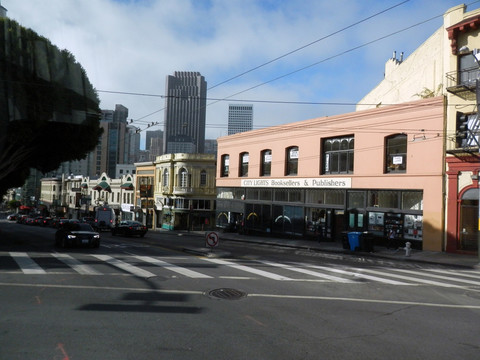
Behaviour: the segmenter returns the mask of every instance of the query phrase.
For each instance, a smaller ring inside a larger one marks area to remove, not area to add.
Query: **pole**
[[[477,172],[477,184],[479,201],[478,204],[478,214],[477,235],[477,254],[480,262],[480,168]],[[477,116],[477,121],[479,121],[480,119],[480,107],[479,109],[480,101],[480,81],[477,74],[476,85],[476,94]],[[475,57],[476,61],[480,68],[480,62],[479,64],[476,55]],[[478,127],[477,129],[477,133],[479,131]],[[480,147],[479,149],[479,156],[480,154]]]

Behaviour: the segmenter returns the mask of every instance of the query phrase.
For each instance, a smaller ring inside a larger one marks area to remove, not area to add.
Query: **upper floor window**
[[[385,150],[386,154],[385,163],[385,173],[402,173],[406,172],[407,150],[407,135],[403,134],[398,134],[387,137],[385,141]]]
[[[322,156],[323,160],[322,173],[327,174],[353,173],[354,163],[354,136],[337,137],[323,140],[323,152]]]
[[[479,68],[472,53],[468,53],[458,57],[458,74],[459,84],[465,85],[471,87],[476,85],[476,80],[480,74],[479,73]]]
[[[270,176],[271,174],[272,150],[268,149],[269,150],[263,150],[261,153],[261,161],[260,176]]]
[[[297,175],[298,173],[298,164],[299,150],[297,146],[293,146],[286,149],[286,159],[285,174],[288,175]]]
[[[162,186],[167,187],[169,184],[169,171],[168,169],[164,169],[163,174],[163,181]]]
[[[189,187],[190,183],[189,179],[189,175],[186,169],[185,168],[181,168],[179,171],[179,178],[178,180],[179,186],[185,188],[185,187]]]
[[[229,175],[229,156],[227,153],[226,155],[222,155],[221,160],[221,169],[220,176],[223,177],[228,177]]]
[[[202,170],[200,173],[200,186],[206,186],[207,184],[207,174],[206,170]]]
[[[247,152],[245,152],[240,154],[240,158],[239,175],[240,177],[244,177],[248,176],[249,157],[249,153]]]

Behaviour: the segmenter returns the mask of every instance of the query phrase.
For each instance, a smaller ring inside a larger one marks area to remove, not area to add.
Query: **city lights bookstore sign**
[[[281,179],[244,179],[240,182],[242,187],[251,187],[274,188],[319,188],[317,189],[326,188],[333,188],[338,189],[351,188],[351,178],[301,178],[287,179],[283,178]]]

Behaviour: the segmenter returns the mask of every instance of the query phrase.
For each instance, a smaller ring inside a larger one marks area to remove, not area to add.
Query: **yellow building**
[[[446,11],[444,15],[444,24],[411,54],[404,59],[403,54],[394,56],[387,61],[385,68],[385,78],[357,104],[357,110],[403,103],[422,98],[432,97],[441,95],[445,97],[445,124],[443,129],[417,129],[416,139],[426,142],[444,132],[444,182],[443,201],[444,221],[443,250],[460,253],[474,253],[478,251],[477,239],[478,235],[479,179],[480,164],[479,153],[479,125],[477,91],[477,79],[480,74],[480,54],[476,54],[480,48],[480,9],[467,11],[466,5],[459,5]]]
[[[216,160],[214,154],[197,154],[177,153],[158,156],[155,162],[155,173],[154,200],[156,227],[172,230],[205,230],[213,227],[215,220],[215,207],[216,191],[215,182]],[[141,176],[137,168],[137,179]]]

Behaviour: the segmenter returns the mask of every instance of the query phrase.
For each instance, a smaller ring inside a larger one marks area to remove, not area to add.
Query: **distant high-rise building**
[[[228,135],[230,135],[238,133],[252,130],[253,126],[253,105],[249,104],[229,104],[228,119]]]
[[[150,150],[151,145],[152,143],[152,139],[154,139],[161,138],[163,141],[163,130],[153,130],[149,131],[146,131],[146,137],[145,150]]]
[[[180,72],[176,71],[173,76],[168,75],[166,79],[166,91],[164,128],[163,143],[164,154],[179,153],[204,153],[207,84],[203,76],[198,72]]]

